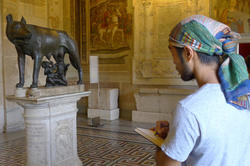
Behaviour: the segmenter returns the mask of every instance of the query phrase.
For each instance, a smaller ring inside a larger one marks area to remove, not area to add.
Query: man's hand
[[[157,166],[179,166],[180,164],[181,163],[177,161],[172,159],[166,155],[163,151],[158,148],[158,149],[155,155],[155,159],[157,164]]]
[[[155,131],[156,132],[156,136],[157,135],[164,139],[167,137],[169,129],[169,125],[168,121],[157,121],[156,123],[156,127],[152,128],[151,130]]]

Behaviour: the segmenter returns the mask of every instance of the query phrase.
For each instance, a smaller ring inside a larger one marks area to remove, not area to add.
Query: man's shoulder
[[[198,108],[205,108],[209,106],[213,106],[214,104],[219,103],[225,102],[225,98],[219,84],[205,84],[198,90],[194,93],[190,95],[184,99],[180,101],[180,104],[184,107],[189,109],[190,110],[193,108],[197,109]]]

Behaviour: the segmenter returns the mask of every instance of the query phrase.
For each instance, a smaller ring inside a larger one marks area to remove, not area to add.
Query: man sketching
[[[169,37],[169,48],[171,52],[176,69],[180,73],[182,80],[187,81],[196,79],[199,89],[198,91],[179,102],[175,113],[173,122],[170,124],[169,134],[167,129],[156,128],[156,132],[161,136],[166,138],[160,150],[156,151],[156,161],[158,166],[176,166],[181,164],[185,166],[250,166],[250,108],[248,98],[250,94],[250,81],[246,65],[243,57],[235,53],[236,43],[235,39],[240,36],[236,33],[232,32],[228,26],[207,17],[200,15],[195,15],[185,19],[174,27]],[[159,124],[167,122],[157,122],[158,126],[167,126]]]

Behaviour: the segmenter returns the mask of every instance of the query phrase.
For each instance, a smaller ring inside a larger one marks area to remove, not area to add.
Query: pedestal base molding
[[[88,118],[100,117],[100,119],[109,120],[114,120],[119,119],[119,108],[110,110],[94,109],[88,109]]]

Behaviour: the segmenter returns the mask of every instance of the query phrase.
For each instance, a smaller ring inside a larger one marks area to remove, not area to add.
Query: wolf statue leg
[[[82,84],[82,71],[80,61],[78,57],[79,56],[77,56],[73,54],[74,55],[70,54],[72,55],[69,55],[69,58],[72,65],[78,72],[78,75],[79,79],[77,83],[78,84]]]
[[[18,56],[18,60],[19,76],[19,83],[16,84],[17,89],[18,88],[22,88],[24,85],[24,74],[25,70],[24,72],[25,68],[25,56],[21,49],[18,47],[16,47],[17,52]]]
[[[83,83],[82,78],[82,73],[83,75],[82,70],[80,60],[78,49],[75,43],[71,38],[70,41],[69,48],[67,50],[69,54],[69,58],[72,65],[78,72],[78,75],[79,79],[77,83],[77,84],[81,84]]]
[[[37,88],[38,86],[38,78],[41,64],[42,60],[42,56],[41,53],[35,53],[34,57],[34,61],[33,74],[33,81],[31,86],[29,87],[33,88]]]
[[[77,83],[78,84],[83,84],[82,77],[82,69],[80,68],[76,69],[78,70],[78,73],[79,79]]]

